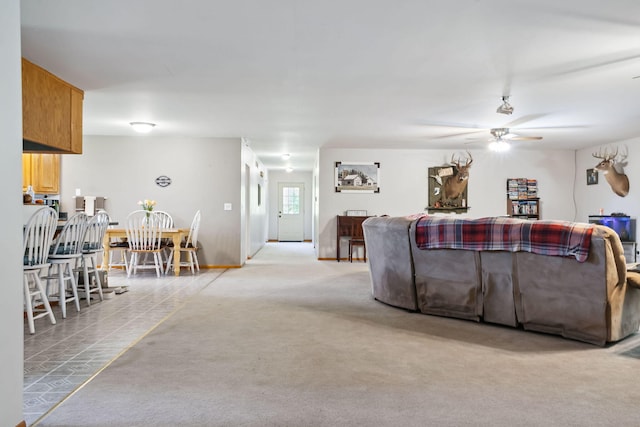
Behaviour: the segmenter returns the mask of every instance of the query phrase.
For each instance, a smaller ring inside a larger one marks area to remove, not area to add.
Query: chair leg
[[[29,327],[29,330],[31,334],[35,333],[35,326],[34,319],[42,317],[46,315],[49,317],[51,324],[56,324],[56,320],[48,300],[46,293],[45,286],[39,278],[40,271],[31,271],[24,274],[24,281],[25,303],[27,310],[27,315]],[[38,316],[34,316],[34,307],[36,295],[39,296],[44,308]],[[32,276],[34,281],[34,288],[32,291],[29,282],[29,276]]]
[[[172,247],[169,252],[169,254],[167,258],[167,263],[166,267],[165,274],[168,274],[172,266],[174,253],[174,249]]]
[[[91,264],[91,270],[90,270],[93,274],[96,280],[97,291],[99,295],[101,302],[103,299],[102,286],[100,278],[97,267],[97,254],[93,254],[90,258]],[[87,296],[88,300],[90,300],[91,292],[95,292],[96,290],[91,291],[90,283],[85,284],[86,288]]]
[[[35,334],[35,328],[33,314],[33,307],[31,298],[31,294],[29,284],[29,278],[27,273],[24,273],[23,285],[24,291],[24,300],[30,334]]]
[[[161,277],[161,272],[163,269],[163,264],[161,254],[160,252],[154,252],[153,254],[154,258],[155,266],[157,277]]]
[[[83,271],[83,275],[85,291],[85,295],[87,303],[87,306],[90,306],[91,301],[90,303],[89,284],[89,270],[87,262],[87,260],[83,257],[82,261]]]
[[[132,272],[135,274],[135,268],[134,263],[137,262],[137,253],[132,251],[130,259],[130,264],[128,269],[127,270],[127,277],[130,277]]]
[[[41,300],[49,317],[52,324],[56,324],[56,320],[50,305],[43,285],[37,273],[34,275],[36,283],[36,286],[39,292]]]
[[[94,263],[94,273],[96,277],[97,288],[98,290],[98,294],[100,298],[100,301],[103,301],[104,299],[102,288],[102,283],[97,265],[97,256]]]
[[[188,256],[188,260],[190,268],[192,275],[195,274],[195,268],[193,259],[191,250],[190,252],[189,250],[187,253]]]
[[[125,265],[124,266],[125,270],[128,274],[129,265],[129,261],[127,257],[127,248],[121,247],[117,248],[112,248],[109,252],[109,261],[108,270],[111,270],[113,262],[114,254],[114,252],[118,251],[120,255],[120,260],[119,264]]]
[[[58,269],[57,270],[58,290],[59,294],[58,301],[60,306],[63,318],[66,318],[66,287],[64,277],[64,271],[61,264],[56,264],[51,266]]]
[[[67,263],[66,265],[66,269],[69,275],[69,280],[76,308],[78,312],[80,311],[80,307],[78,294],[77,289],[77,285],[71,264],[72,263]]]

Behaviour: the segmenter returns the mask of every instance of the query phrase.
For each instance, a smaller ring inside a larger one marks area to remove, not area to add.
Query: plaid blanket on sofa
[[[452,249],[504,251],[526,251],[538,254],[560,256],[574,256],[580,262],[586,261],[589,251],[593,224],[579,223],[564,221],[532,221],[503,217],[497,217],[474,219],[454,219],[430,217],[426,216],[419,219],[416,225],[416,242],[419,249],[432,249],[443,248]]]

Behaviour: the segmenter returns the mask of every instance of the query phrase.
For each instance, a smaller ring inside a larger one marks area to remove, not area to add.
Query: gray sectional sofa
[[[542,255],[530,252],[484,251],[453,249],[419,249],[416,243],[416,219],[408,217],[370,217],[362,224],[368,253],[373,296],[376,300],[397,307],[422,313],[495,323],[553,334],[602,346],[622,339],[638,331],[640,324],[640,289],[627,283],[627,271],[621,243],[614,231],[607,227],[596,225],[591,236],[591,243],[586,261],[580,263],[574,257]]]

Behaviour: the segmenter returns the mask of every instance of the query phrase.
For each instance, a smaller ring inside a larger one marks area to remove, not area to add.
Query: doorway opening
[[[303,241],[304,237],[304,183],[278,183],[278,241]]]

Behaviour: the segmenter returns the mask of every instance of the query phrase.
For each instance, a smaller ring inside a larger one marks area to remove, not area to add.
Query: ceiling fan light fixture
[[[489,148],[491,151],[498,152],[504,152],[509,151],[511,147],[509,142],[505,140],[501,139],[497,139],[489,144]]]
[[[510,104],[508,101],[509,100],[509,96],[503,96],[502,99],[503,103],[497,108],[496,112],[502,114],[508,115],[512,114],[514,109]]]
[[[148,133],[156,126],[154,123],[146,122],[130,122],[130,124],[135,131],[139,133]]]

